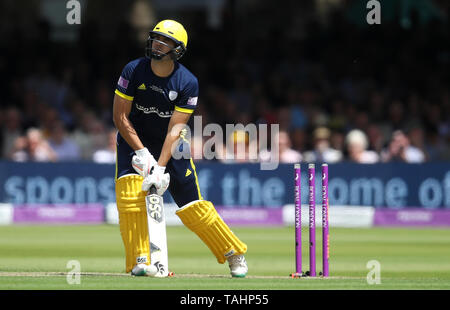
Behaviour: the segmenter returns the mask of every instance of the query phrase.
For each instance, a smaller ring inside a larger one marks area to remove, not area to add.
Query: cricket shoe
[[[243,278],[245,277],[248,271],[248,269],[246,261],[244,255],[235,255],[231,256],[227,259],[229,264],[230,272],[232,276],[232,277],[236,277]]]
[[[157,270],[155,266],[143,264],[142,263],[134,266],[131,272],[131,275],[138,276],[148,276],[152,277],[156,275]]]

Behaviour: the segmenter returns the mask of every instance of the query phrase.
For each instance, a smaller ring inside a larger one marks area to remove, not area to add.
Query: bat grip
[[[156,187],[153,185],[152,185],[149,190],[149,194],[156,194],[157,192]]]

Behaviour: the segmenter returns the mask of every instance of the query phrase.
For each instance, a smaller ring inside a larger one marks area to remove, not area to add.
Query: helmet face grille
[[[160,60],[166,55],[170,56],[173,60],[179,60],[184,54],[186,50],[183,43],[181,42],[175,42],[176,46],[169,51],[169,52],[165,54],[163,53],[157,53],[153,50],[152,45],[153,41],[156,41],[168,47],[169,47],[166,43],[156,39],[152,37],[152,34],[154,34],[154,32],[150,32],[150,34],[148,38],[145,50],[145,55],[147,58],[151,58],[155,59]]]

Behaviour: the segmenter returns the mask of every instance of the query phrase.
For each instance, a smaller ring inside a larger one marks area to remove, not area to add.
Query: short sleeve
[[[134,79],[134,74],[138,63],[137,59],[127,64],[124,68],[118,80],[115,92],[117,95],[125,99],[132,101],[134,97],[136,88],[136,83]]]
[[[183,90],[182,94],[175,107],[175,110],[180,112],[192,114],[194,111],[197,105],[199,90],[198,82],[196,78],[194,78],[188,82]]]

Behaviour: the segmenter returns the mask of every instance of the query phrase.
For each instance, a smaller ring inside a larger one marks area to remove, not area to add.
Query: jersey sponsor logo
[[[146,114],[154,113],[158,114],[159,117],[165,118],[169,118],[172,116],[173,112],[174,111],[160,111],[155,107],[144,107],[137,104],[136,103],[136,108]]]
[[[120,76],[118,81],[118,85],[126,89],[128,88],[129,80],[124,79],[122,76]]]
[[[187,176],[191,175],[191,173],[192,173],[190,169],[187,169],[185,176],[185,177],[189,177]]]
[[[146,87],[144,83],[143,83],[137,88],[140,90],[146,90]]]
[[[187,101],[187,104],[192,106],[196,106],[197,104],[198,97],[189,97]]]
[[[175,91],[171,90],[169,92],[169,99],[172,101],[176,99],[178,95],[179,94]]]
[[[163,89],[157,86],[153,85],[149,86],[150,88],[151,89],[154,91],[158,92],[162,94],[164,94],[164,93]]]

